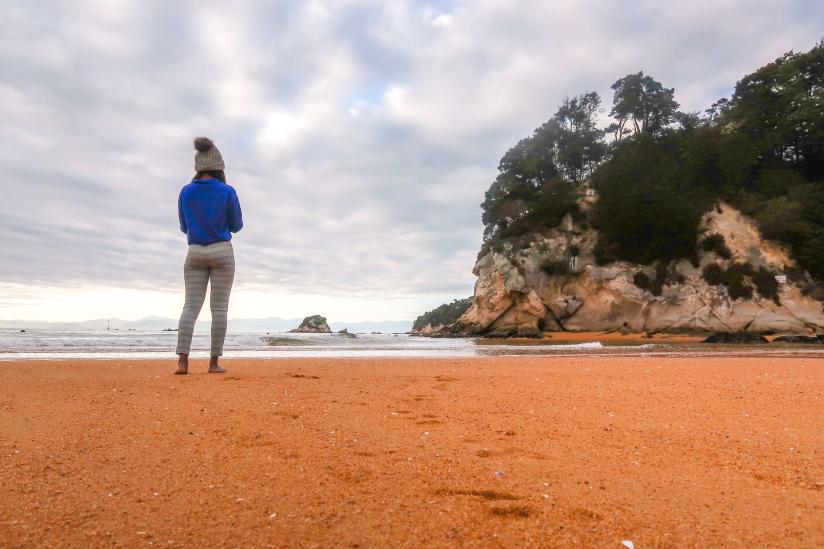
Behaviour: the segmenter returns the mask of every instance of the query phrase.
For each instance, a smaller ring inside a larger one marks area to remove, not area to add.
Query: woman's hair
[[[211,171],[202,171],[196,173],[193,179],[212,178],[220,181],[226,183],[225,173],[224,170],[213,170]]]

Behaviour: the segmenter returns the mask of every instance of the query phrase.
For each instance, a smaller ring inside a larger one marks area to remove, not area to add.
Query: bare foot
[[[178,366],[174,373],[176,375],[186,375],[188,372],[188,356],[180,354],[179,357]]]
[[[208,373],[224,373],[227,371],[218,365],[218,357],[211,357],[209,365]]]

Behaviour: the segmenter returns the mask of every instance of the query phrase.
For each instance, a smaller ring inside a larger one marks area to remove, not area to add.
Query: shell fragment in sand
[[[630,540],[623,540],[622,543],[622,545],[628,549],[635,549],[634,543]]]

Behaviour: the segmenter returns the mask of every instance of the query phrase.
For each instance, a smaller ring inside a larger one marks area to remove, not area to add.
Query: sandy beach
[[[206,375],[203,362],[194,362],[192,376],[172,377],[172,361],[4,361],[0,403],[0,546],[296,546],[303,547],[472,546],[621,547],[624,539],[637,547],[822,547],[824,537],[824,361],[804,358],[502,357],[463,359],[332,359],[227,360],[228,375]]]

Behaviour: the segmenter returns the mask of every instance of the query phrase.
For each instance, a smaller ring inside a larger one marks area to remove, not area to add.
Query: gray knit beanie
[[[195,155],[194,166],[196,172],[225,170],[225,166],[220,152],[211,140],[206,137],[197,137],[194,141],[194,146],[197,151]]]

